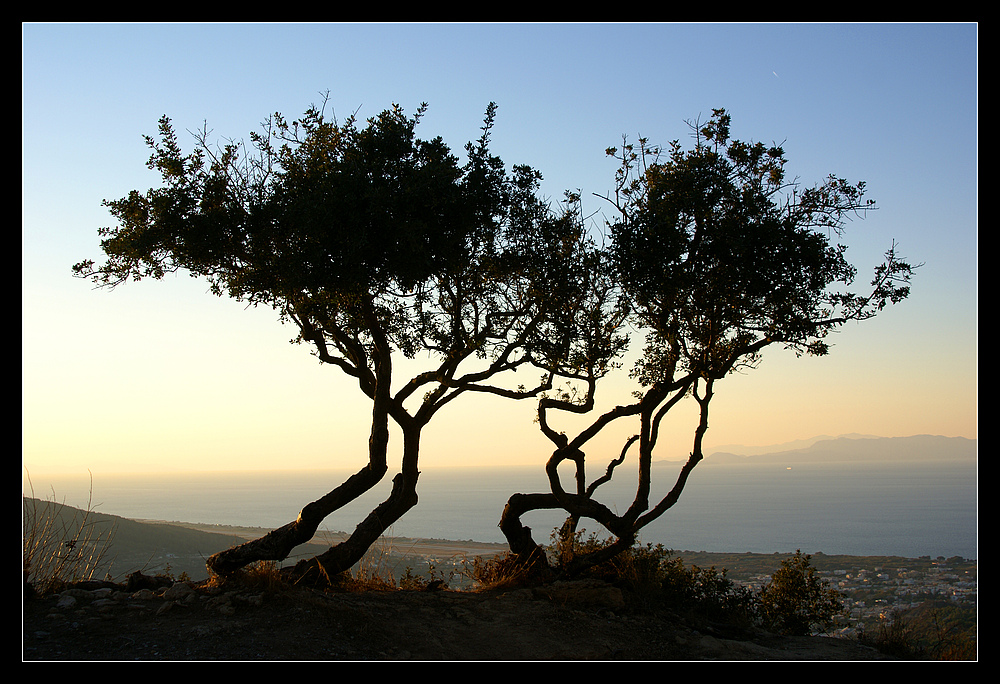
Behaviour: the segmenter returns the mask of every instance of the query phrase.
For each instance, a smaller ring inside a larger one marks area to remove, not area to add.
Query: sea
[[[933,462],[848,463],[756,464],[701,464],[692,474],[678,503],[641,532],[640,541],[681,551],[774,553],[800,550],[807,553],[978,558],[977,469],[975,463]],[[351,473],[346,470],[137,474],[32,475],[29,495],[124,518],[274,528],[294,520],[302,507],[338,485]],[[549,491],[541,466],[491,467],[425,468],[418,482],[419,504],[386,531],[388,537],[505,542],[497,524],[510,494]],[[391,470],[378,487],[327,518],[322,529],[349,532],[389,493]],[[622,472],[613,482],[597,490],[596,498],[620,513],[629,507],[636,487]],[[565,517],[554,511],[540,511],[523,518],[538,542],[546,543]],[[653,467],[654,501],[669,491],[681,465],[660,463]],[[600,526],[585,519],[582,528],[603,537]]]

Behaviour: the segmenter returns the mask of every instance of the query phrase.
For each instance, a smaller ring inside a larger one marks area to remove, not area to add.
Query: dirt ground
[[[703,623],[695,625],[668,612],[656,612],[584,598],[571,598],[543,588],[485,592],[417,591],[329,593],[303,588],[284,588],[262,592],[183,586],[165,593],[148,591],[128,593],[107,588],[98,591],[70,590],[54,596],[25,598],[23,608],[22,657],[24,661],[299,661],[328,660],[495,661],[513,660],[816,661],[830,660],[847,661],[888,659],[850,640],[816,637],[782,637]]]

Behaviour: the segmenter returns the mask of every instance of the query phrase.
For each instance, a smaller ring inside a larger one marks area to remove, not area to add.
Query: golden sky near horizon
[[[41,347],[23,350],[27,356],[44,355],[44,367],[23,382],[24,404],[23,455],[25,466],[36,472],[76,470],[94,472],[356,467],[365,461],[371,406],[350,377],[312,357],[307,346],[289,344],[294,332],[268,310],[245,310],[240,304],[208,295],[198,281],[178,278],[172,282],[142,283],[108,291],[85,290],[76,297],[103,299],[102,320],[94,320],[95,310],[78,309],[79,320],[63,320],[69,329],[86,326],[103,331],[99,338],[78,343],[71,354],[60,354],[58,335],[40,338]],[[961,387],[975,386],[975,366],[933,368],[935,350],[928,350],[924,373],[908,372],[912,357],[894,357],[891,337],[900,317],[892,308],[881,317],[841,331],[829,356],[796,358],[789,350],[771,349],[757,369],[728,377],[717,385],[706,442],[709,448],[728,444],[767,445],[824,435],[851,433],[894,436],[928,433],[976,438],[976,394],[960,395]],[[469,394],[442,410],[425,431],[421,455],[425,466],[544,463],[551,450],[534,423],[534,404]],[[687,453],[698,415],[690,401],[667,420],[661,458],[681,458]],[[605,408],[628,400],[633,387],[624,369],[601,384],[598,396]],[[635,424],[623,422],[587,452],[613,457]],[[25,311],[25,329],[45,326],[45,311]],[[555,424],[571,428],[597,416],[570,419],[556,413]],[[926,396],[940,397],[940,403],[927,403]]]

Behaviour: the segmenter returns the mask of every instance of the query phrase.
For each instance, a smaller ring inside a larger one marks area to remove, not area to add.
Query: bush
[[[793,557],[782,561],[781,567],[759,593],[761,617],[764,626],[778,632],[791,635],[804,635],[829,629],[833,624],[834,618],[843,612],[843,598],[840,592],[827,586],[826,582],[819,578],[814,567],[810,566],[810,556],[797,551]]]
[[[751,588],[738,585],[727,577],[726,569],[718,570],[713,566],[707,569],[696,566],[685,567],[682,558],[664,558],[661,571],[663,575],[662,584],[665,598],[674,605],[713,618],[741,624],[751,624],[756,621],[759,611],[758,597]]]
[[[672,556],[672,552],[660,544],[638,544],[589,569],[588,576],[599,578],[630,592],[634,601],[649,605],[658,604],[665,605],[676,611],[740,625],[752,624],[757,614],[757,597],[750,588],[740,586],[726,576],[726,569],[686,567],[682,558]],[[594,535],[584,538],[584,530],[568,536],[565,527],[554,532],[550,555],[557,566],[568,564],[576,554],[591,552],[614,543],[609,539],[601,539]]]
[[[636,593],[642,594],[657,590],[662,579],[661,563],[670,553],[661,545],[653,546],[648,544],[643,546],[637,544],[614,556],[588,569],[585,574],[591,577],[599,578]],[[567,568],[576,556],[594,552],[613,544],[613,539],[603,539],[595,534],[585,537],[586,530],[570,532],[570,527],[564,526],[555,530],[552,535],[552,544],[547,551],[551,562],[555,568]]]
[[[907,659],[936,660],[977,660],[977,614],[975,608],[957,606],[945,601],[927,601],[916,607],[905,611],[895,611],[882,615],[872,628],[861,624],[857,636],[858,641],[875,648],[881,652]]]
[[[873,630],[869,630],[862,624],[856,636],[858,642],[874,648],[882,653],[904,659],[921,659],[926,657],[925,650],[916,643],[911,624],[905,617],[903,613],[893,612],[889,614],[881,615]]]
[[[530,566],[526,565],[508,551],[488,557],[477,556],[465,561],[461,575],[471,580],[477,589],[499,589],[516,587],[528,583],[532,575]]]
[[[827,586],[810,564],[810,556],[797,551],[793,557],[785,560],[766,585],[758,592],[729,580],[726,569],[685,566],[682,558],[675,557],[661,545],[636,545],[589,569],[586,575],[602,579],[632,592],[634,597],[647,603],[661,603],[681,612],[744,626],[755,624],[787,635],[805,635],[832,627],[837,616],[843,613],[843,598],[840,592]],[[613,540],[584,535],[584,531],[569,534],[565,526],[553,532],[549,555],[556,567],[566,567],[577,554],[592,552],[611,545]]]

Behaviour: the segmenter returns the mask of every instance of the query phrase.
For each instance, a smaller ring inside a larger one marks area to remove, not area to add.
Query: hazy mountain
[[[802,461],[818,462],[893,461],[925,462],[930,461],[959,461],[975,463],[978,451],[978,440],[956,437],[925,435],[886,438],[851,434],[834,438],[823,436],[801,442],[771,447],[746,447],[732,446],[710,450],[705,463],[768,463]]]
[[[879,439],[878,436],[853,433],[836,436],[821,435],[816,437],[773,445],[762,446],[728,445],[721,445],[705,449],[705,453],[709,455],[719,453],[723,453],[744,456],[754,456],[772,453],[806,449],[818,442],[840,439]]]

